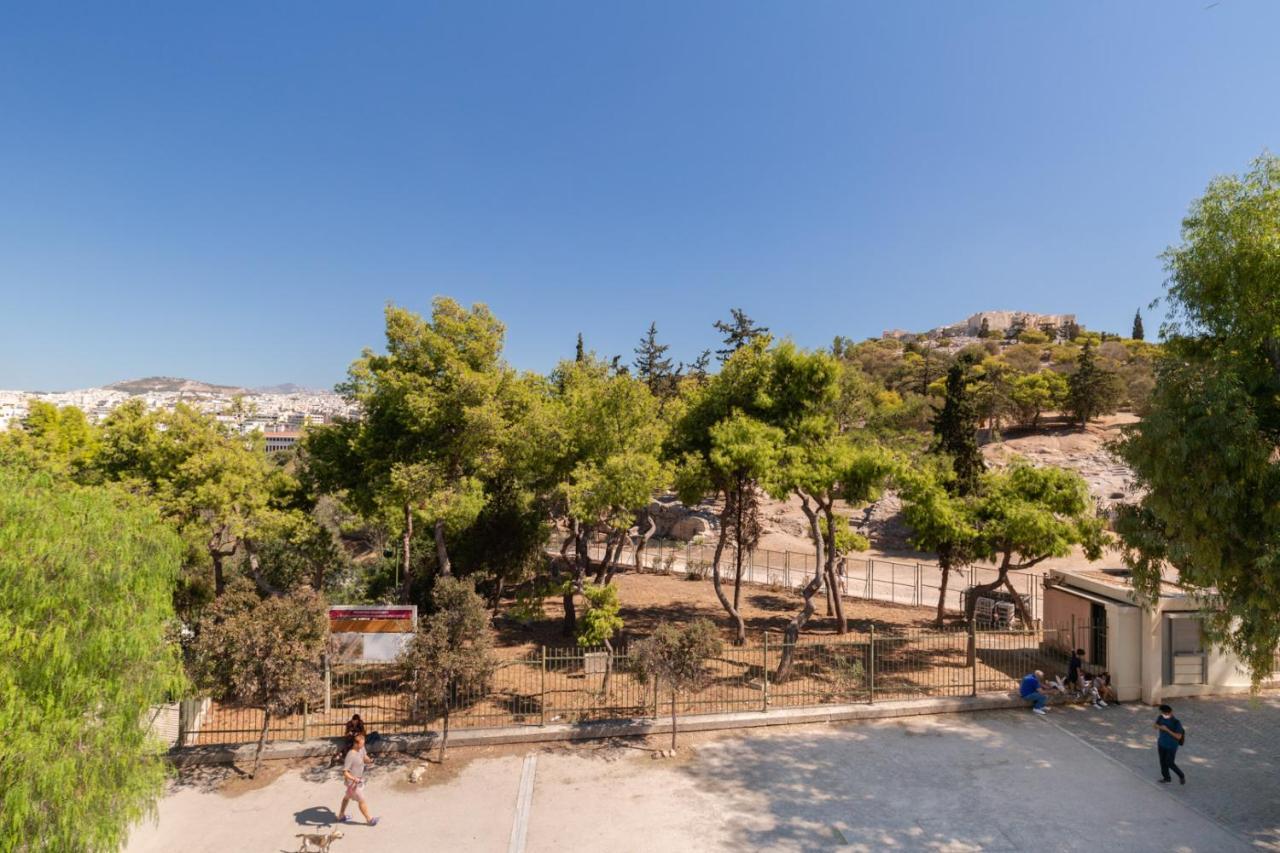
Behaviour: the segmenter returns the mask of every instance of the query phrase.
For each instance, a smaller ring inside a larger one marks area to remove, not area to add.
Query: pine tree
[[[582,333],[578,332],[577,338],[575,356],[575,363],[583,363],[585,359],[584,343]]]
[[[989,319],[985,315],[982,319],[979,334],[979,338],[988,338],[990,334],[990,328]]]
[[[936,448],[950,456],[956,476],[954,488],[957,494],[966,495],[976,491],[979,479],[985,467],[977,442],[978,412],[976,402],[968,386],[970,362],[968,358],[961,358],[949,368],[946,379],[944,404],[933,420],[933,428],[936,438]]]
[[[1144,340],[1144,329],[1140,309],[1135,314],[1132,331],[1131,338],[1140,341]]]
[[[1123,395],[1124,385],[1119,375],[1098,366],[1092,342],[1087,342],[1080,355],[1076,371],[1068,377],[1068,408],[1082,427],[1095,418],[1115,411]]]
[[[718,321],[714,322],[714,328],[724,335],[725,348],[715,351],[722,363],[727,360],[731,355],[756,338],[767,335],[769,331],[768,327],[759,326],[739,308],[732,308],[730,322]]]
[[[656,322],[651,322],[648,332],[634,351],[636,355],[634,363],[636,375],[656,397],[664,397],[673,386],[672,360],[666,356],[669,345],[658,344]]]

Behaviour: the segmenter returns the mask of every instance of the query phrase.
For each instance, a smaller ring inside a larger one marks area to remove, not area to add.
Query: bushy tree
[[[760,536],[759,501],[762,480],[776,464],[782,437],[781,429],[773,425],[775,399],[768,393],[773,381],[774,357],[768,337],[758,338],[731,355],[722,369],[702,387],[692,390],[669,435],[665,452],[677,463],[676,484],[681,500],[691,506],[712,494],[721,500],[719,534],[711,565],[713,589],[734,625],[736,644],[746,643],[745,626],[740,610],[740,592],[745,563]],[[732,599],[724,592],[721,567],[724,550],[731,543],[736,547]]]
[[[12,464],[21,464],[30,470],[45,470],[83,480],[90,474],[99,450],[99,439],[97,431],[79,408],[72,406],[59,408],[45,401],[35,400],[30,402],[26,416],[19,422],[13,423],[8,431],[0,433],[0,462],[6,461]]]
[[[1068,378],[1067,406],[1082,429],[1092,419],[1114,412],[1118,407],[1124,393],[1123,384],[1118,375],[1097,365],[1096,353],[1092,342],[1087,342],[1082,350],[1075,370]]]
[[[0,749],[0,850],[111,850],[120,848],[130,827],[151,809],[164,786],[163,746],[151,740],[146,726],[154,706],[178,696],[184,683],[180,660],[168,636],[173,627],[172,590],[181,563],[182,543],[150,506],[118,491],[76,486],[58,477],[0,468],[0,730],[6,733]]]
[[[1067,398],[1069,386],[1066,377],[1056,371],[1047,370],[1014,376],[1010,391],[1010,400],[1020,422],[1033,428],[1039,428],[1041,414],[1046,411],[1060,410]]]
[[[903,519],[911,530],[913,543],[916,547],[936,554],[940,570],[940,580],[935,625],[943,627],[947,591],[952,570],[972,563],[978,552],[978,535],[973,514],[973,499],[958,493],[954,486],[956,477],[947,460],[935,458],[932,462],[903,468],[898,474],[898,485],[903,504]]]
[[[480,692],[487,688],[495,668],[488,614],[483,599],[477,595],[469,579],[439,578],[433,590],[433,613],[420,621],[417,632],[401,655],[399,662],[421,711],[431,707],[439,708],[443,717],[440,757],[442,763],[446,757],[451,707],[460,697]]]
[[[327,606],[324,600],[307,586],[285,595],[261,597],[256,589],[246,581],[238,581],[205,610],[199,622],[193,647],[192,666],[195,679],[215,700],[260,709],[264,715],[250,776],[256,776],[272,718],[299,712],[304,702],[317,696],[322,686],[322,660],[328,640]]]
[[[147,412],[141,401],[130,401],[114,409],[101,426],[100,445],[95,465],[103,477],[150,497],[189,542],[193,551],[212,565],[215,594],[221,595],[227,585],[223,564],[267,525],[277,522],[272,501],[282,477],[265,456],[262,434],[238,435],[212,417],[180,403],[170,412]]]
[[[1246,174],[1215,179],[1182,222],[1182,242],[1164,253],[1168,271],[1167,302],[1173,321],[1166,334],[1167,354],[1157,362],[1155,389],[1141,422],[1132,426],[1118,448],[1120,456],[1133,468],[1141,496],[1138,506],[1123,510],[1117,525],[1136,586],[1151,599],[1158,594],[1164,569],[1175,568],[1181,584],[1204,593],[1206,629],[1211,639],[1234,652],[1249,665],[1256,683],[1273,673],[1280,636],[1280,470],[1276,449],[1280,444],[1280,278],[1280,158],[1264,154]]]
[[[510,425],[505,406],[507,391],[516,378],[501,358],[504,327],[483,304],[466,309],[449,298],[435,298],[430,321],[396,305],[386,308],[386,353],[367,351],[349,367],[348,379],[338,390],[363,408],[360,421],[315,430],[307,445],[322,483],[328,490],[341,491],[364,513],[375,516],[394,506],[401,518],[404,597],[413,581],[412,539],[415,517],[427,522],[432,532],[437,570],[447,576],[452,569],[446,538],[474,522],[488,500],[483,481],[495,470],[504,436]]]
[[[1032,625],[1031,613],[1009,579],[1009,572],[1029,569],[1048,558],[1068,556],[1073,546],[1080,546],[1089,560],[1098,560],[1109,538],[1084,480],[1074,472],[1052,467],[1036,467],[1019,460],[1004,470],[985,474],[967,512],[974,526],[973,543],[977,557],[996,563],[996,577],[992,582],[971,586],[965,617],[971,621],[976,598],[1003,586],[1013,598],[1023,624]]]
[[[660,623],[651,636],[636,643],[632,651],[632,656],[640,672],[660,685],[665,683],[671,691],[671,749],[675,750],[677,742],[677,694],[694,690],[706,682],[710,675],[706,661],[722,652],[722,644],[713,623],[704,618],[698,618],[681,628],[666,622]]]

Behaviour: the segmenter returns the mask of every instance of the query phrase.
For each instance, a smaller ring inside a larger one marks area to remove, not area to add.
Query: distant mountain
[[[295,394],[304,394],[319,395],[331,393],[331,391],[311,388],[297,385],[292,383],[285,383],[276,385],[256,387],[251,389],[253,393],[260,394],[284,395]]]
[[[235,386],[216,385],[188,379],[171,377],[148,377],[139,379],[122,381],[105,386],[107,389],[119,391],[133,395],[161,392],[199,394],[214,394],[224,396],[250,393],[247,389]]]

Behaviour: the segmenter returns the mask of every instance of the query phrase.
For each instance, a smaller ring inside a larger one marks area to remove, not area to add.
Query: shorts
[[[360,803],[364,803],[363,788],[364,783],[362,779],[355,782],[346,784],[345,791],[345,799],[354,800]]]

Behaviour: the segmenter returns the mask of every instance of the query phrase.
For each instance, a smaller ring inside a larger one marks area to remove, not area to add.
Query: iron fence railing
[[[996,569],[982,565],[951,569],[945,594],[941,589],[941,569],[935,565],[919,562],[909,563],[875,557],[847,556],[837,566],[842,596],[916,606],[936,607],[941,594],[946,610],[963,611],[966,589],[993,582],[999,577]],[[748,583],[790,588],[802,588],[814,576],[816,561],[813,553],[757,549],[744,556],[743,580]],[[652,539],[641,553],[639,570],[670,574],[708,573],[714,557],[715,544]],[[1040,619],[1042,614],[1042,576],[1032,572],[1012,571],[1008,573],[1010,582],[1027,603],[1033,619]],[[637,568],[635,544],[625,544],[617,560],[622,569]],[[721,572],[731,576],[735,570],[736,556],[732,546],[726,546],[721,558]],[[587,552],[594,561],[605,557],[605,542],[590,541]],[[554,536],[547,549],[551,553],[559,553],[564,543],[564,535]]]
[[[965,696],[1014,690],[1023,676],[1038,669],[1050,675],[1065,674],[1071,647],[1106,648],[1106,626],[1074,625],[984,631],[976,628],[873,630],[836,636],[806,637],[789,646],[778,633],[767,633],[748,646],[727,646],[707,663],[705,682],[699,689],[677,695],[677,712],[688,715],[795,708],[919,698]],[[670,693],[642,677],[628,648],[598,649],[544,647],[499,662],[488,682],[470,691],[455,691],[447,700],[451,727],[512,727],[651,717],[668,714]],[[273,719],[268,736],[273,741],[342,735],[350,715],[359,712],[369,732],[416,733],[438,725],[444,709],[439,703],[417,702],[395,664],[342,664],[327,672],[322,690],[292,714]],[[180,733],[181,746],[256,741],[263,722],[261,710],[214,703]],[[790,657],[790,672],[778,678],[784,655]]]

